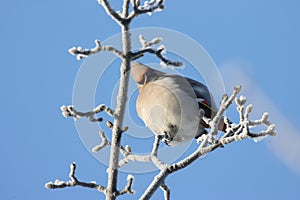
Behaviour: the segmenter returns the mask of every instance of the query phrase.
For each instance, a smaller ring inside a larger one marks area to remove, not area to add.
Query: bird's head
[[[135,62],[131,64],[131,74],[134,80],[138,85],[139,92],[141,90],[143,86],[152,81],[156,80],[164,74],[166,74],[162,72],[149,67],[138,62]]]

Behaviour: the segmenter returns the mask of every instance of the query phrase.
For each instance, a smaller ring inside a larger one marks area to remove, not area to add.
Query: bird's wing
[[[203,84],[199,82],[189,78],[185,77],[193,89],[195,93],[199,107],[205,111],[205,117],[211,118],[215,115],[217,111],[215,103],[213,98],[207,87]]]
[[[205,112],[205,117],[209,118],[213,118],[216,114],[217,112],[217,108],[213,98],[207,87],[203,84],[199,82],[189,78],[185,77],[188,81],[193,89],[195,93],[199,107],[200,108],[202,108]],[[219,125],[218,130],[225,132],[226,130],[226,125],[224,122],[223,116],[221,121]],[[199,122],[206,128],[207,128],[210,126],[207,124],[203,121]]]

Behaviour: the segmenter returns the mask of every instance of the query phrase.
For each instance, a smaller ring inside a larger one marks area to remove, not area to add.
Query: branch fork
[[[69,175],[70,181],[64,182],[65,181],[55,180],[54,184],[53,182],[49,182],[45,184],[45,187],[49,189],[54,189],[61,188],[78,186],[95,189],[99,191],[104,193],[106,192],[106,188],[103,186],[99,185],[94,182],[83,182],[78,180],[75,176],[76,164],[73,162],[70,166],[70,171]]]

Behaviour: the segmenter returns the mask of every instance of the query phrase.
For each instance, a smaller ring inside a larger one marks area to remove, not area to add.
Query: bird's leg
[[[166,131],[162,132],[165,134],[161,135],[161,138],[162,142],[169,146],[169,142],[171,141],[171,137],[169,135]]]

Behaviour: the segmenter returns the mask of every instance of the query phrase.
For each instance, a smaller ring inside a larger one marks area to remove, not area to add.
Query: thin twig
[[[123,25],[124,21],[124,18],[123,18],[112,8],[107,0],[98,0],[98,2],[105,10],[108,15],[112,17],[112,19],[114,19],[118,24]]]
[[[161,139],[161,136],[156,136],[155,139],[151,153],[152,154],[144,155],[133,154],[130,148],[130,151],[126,150],[127,151],[120,152],[122,153],[124,157],[123,159],[119,161],[119,168],[125,165],[131,161],[142,162],[151,162],[159,169],[165,168],[166,164],[160,160],[157,156],[158,146],[159,148],[159,143]]]
[[[133,10],[128,17],[129,20],[131,20],[135,17],[142,14],[150,14],[154,12],[158,12],[164,9],[163,0],[157,0],[149,1],[151,2],[146,1],[143,6],[140,6],[140,0],[131,0],[131,5],[132,3]]]
[[[127,18],[129,13],[128,14],[129,10],[129,6],[130,0],[124,0],[123,5],[123,13],[122,11],[123,18]]]
[[[105,147],[105,146],[110,145],[111,145],[111,144],[110,140],[109,142],[103,131],[99,131],[99,135],[100,135],[102,141],[101,144],[98,145],[93,148],[92,151],[95,152],[99,151]]]
[[[156,156],[157,156],[158,146],[159,148],[160,141],[162,138],[162,136],[160,135],[155,135],[155,139],[153,143],[153,147],[151,153],[151,155]]]
[[[166,52],[166,50],[164,46],[163,45],[159,46],[156,50],[150,47],[157,44],[162,41],[162,38],[155,38],[150,41],[148,41],[141,35],[139,35],[139,40],[142,46],[142,49],[136,52],[132,53],[131,54],[131,60],[135,60],[143,56],[144,56],[145,53],[148,53],[156,55],[161,61],[161,65],[166,66],[170,65],[178,67],[183,65],[183,63],[181,62],[176,61],[172,61],[163,56]]]
[[[147,41],[144,37],[143,35],[139,35],[139,40],[142,46],[142,49],[144,49],[155,45],[161,42],[162,40],[162,38],[158,37],[154,38],[150,41]]]
[[[73,162],[70,166],[70,171],[69,176],[71,180],[67,182],[62,181],[58,180],[57,180],[53,183],[54,182],[49,182],[45,184],[45,187],[49,189],[55,189],[69,187],[79,186],[88,188],[92,188],[104,193],[105,193],[106,189],[105,187],[97,184],[93,182],[88,183],[86,182],[79,181],[75,176],[76,164],[74,163]]]
[[[166,184],[164,183],[162,183],[160,187],[163,191],[164,193],[164,199],[166,200],[170,200],[170,190]]]
[[[90,55],[95,54],[101,51],[110,51],[112,52],[119,57],[122,58],[124,57],[123,52],[122,52],[114,47],[112,46],[101,46],[101,44],[99,40],[95,40],[95,42],[96,46],[94,48],[90,49],[82,49],[82,47],[73,47],[68,50],[69,53],[75,56],[76,56],[77,60],[81,60],[82,58],[87,57]]]
[[[102,141],[99,145],[95,146],[92,150],[94,152],[100,151],[102,149],[106,146],[107,146],[111,145],[111,141],[108,140],[103,131],[99,131],[99,135],[100,135]],[[123,155],[131,153],[131,149],[129,145],[126,145],[124,148],[121,144],[119,147],[120,152],[123,154]]]
[[[132,186],[134,178],[132,175],[128,175],[127,178],[127,184],[123,190],[117,192],[116,196],[122,195],[127,193],[130,194],[134,194],[135,192],[136,191],[132,190]]]
[[[165,48],[163,47],[161,47],[156,50],[152,49],[153,48],[148,48],[140,50],[136,52],[132,53],[132,60],[135,60],[141,57],[146,53],[154,54],[155,56],[161,60],[161,62],[168,66],[169,65],[178,67],[183,65],[183,63],[178,61],[172,61],[168,59],[162,55],[165,50]]]
[[[67,118],[68,117],[72,117],[76,120],[82,117],[86,117],[90,119],[90,121],[95,122],[101,122],[104,120],[100,117],[101,118],[95,118],[94,115],[96,115],[96,114],[104,111],[105,112],[109,115],[113,117],[114,115],[114,111],[110,108],[105,105],[106,104],[102,104],[98,106],[91,111],[87,112],[80,112],[75,109],[72,105],[66,106],[65,105],[61,106],[62,115]]]

